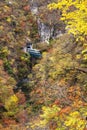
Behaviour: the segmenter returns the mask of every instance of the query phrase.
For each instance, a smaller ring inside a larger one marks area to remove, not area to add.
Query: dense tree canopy
[[[74,0],[76,1],[70,0],[61,0],[59,1],[57,2],[59,3],[53,3],[47,6],[51,9],[60,9],[62,13],[62,16],[61,20],[64,20],[67,26],[66,25],[66,29],[67,29],[69,33],[71,33],[76,37],[76,41],[80,42],[80,40],[83,45],[83,49],[82,52],[83,58],[85,61],[86,63],[87,61],[87,1],[85,0]]]
[[[5,0],[0,2],[0,129],[5,130],[22,130],[34,129],[59,130],[85,130],[87,125],[87,1],[85,0],[39,0],[41,1],[36,0],[30,1],[32,0]],[[67,30],[60,36],[50,40],[50,44],[48,45],[45,43],[38,43],[40,39],[38,33],[37,18],[39,17],[42,23],[44,23],[48,26],[57,28],[61,31],[63,30]],[[29,54],[24,52],[24,48],[26,44],[28,38],[30,38],[34,44],[34,46],[41,50],[42,56],[39,60],[32,58]],[[39,11],[38,16],[33,15],[31,12],[32,3],[38,5]],[[50,5],[51,2],[55,2]],[[49,5],[47,9],[47,4]],[[57,24],[59,26],[54,26]]]
[[[59,80],[59,86],[56,83],[56,89],[60,86],[60,90],[61,88],[61,87],[68,86],[68,92],[71,92],[67,94],[67,90],[66,91],[63,96],[66,94],[66,97],[69,96],[68,98],[63,97],[66,101],[64,101],[62,105],[61,97],[59,101],[56,100],[53,105],[48,107],[48,106],[42,108],[43,112],[41,116],[42,121],[40,123],[41,125],[45,125],[49,124],[50,129],[54,130],[75,130],[77,129],[82,130],[86,129],[86,118],[84,118],[84,114],[86,117],[87,113],[87,101],[82,99],[84,99],[82,95],[87,96],[85,95],[87,90],[83,88],[87,88],[87,82],[86,84],[87,76],[87,28],[87,1],[85,0],[74,0],[76,1],[70,0],[59,0],[58,2],[48,5],[49,9],[60,9],[60,10],[62,14],[61,20],[65,21],[66,27],[66,31],[74,38],[68,37],[67,42],[65,42],[66,36],[63,40],[64,34],[63,36],[60,43],[57,43],[57,40],[55,41],[57,45],[52,54],[52,57],[48,58],[49,56],[45,57],[48,64],[47,65],[46,70],[47,74],[45,79],[48,84],[48,86],[46,85],[45,88],[46,90],[46,86],[49,90],[50,86],[49,88],[49,81],[53,82],[51,84],[57,80],[58,82]],[[85,84],[84,85],[83,81],[81,85],[82,78],[85,82]],[[73,41],[68,41],[69,39],[73,39]],[[76,98],[74,94],[78,95]],[[62,94],[64,92],[62,88]],[[68,101],[69,104],[67,104],[67,101]],[[54,93],[50,93],[52,94],[54,95]],[[54,96],[51,98],[53,99]],[[74,93],[73,94],[69,94],[72,93]],[[58,97],[55,98],[58,99]],[[80,99],[79,100],[79,101],[76,100]],[[50,70],[49,68],[50,65]],[[42,69],[43,71],[43,66]],[[77,89],[79,90],[74,90]],[[82,91],[85,90],[84,92]],[[83,93],[85,94],[80,94]],[[59,93],[58,96],[60,95]],[[70,103],[69,101],[70,98]]]

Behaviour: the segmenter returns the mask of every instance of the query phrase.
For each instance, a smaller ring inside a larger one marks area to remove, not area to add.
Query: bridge
[[[26,51],[29,53],[31,57],[37,58],[41,58],[42,56],[41,52],[39,50],[35,49],[33,49],[32,44],[33,43],[27,43],[26,47]]]

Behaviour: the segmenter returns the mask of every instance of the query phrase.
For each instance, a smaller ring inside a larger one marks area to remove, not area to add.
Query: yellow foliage
[[[4,9],[5,11],[9,11],[10,8],[6,5],[5,4]]]
[[[5,20],[10,23],[12,19],[9,17]]]
[[[5,102],[5,106],[7,110],[11,110],[15,108],[16,105],[17,107],[18,97],[17,99],[16,95],[13,95],[9,97]]]
[[[5,28],[2,26],[0,26],[0,30],[3,30]]]
[[[42,126],[47,124],[50,120],[57,116],[57,114],[60,110],[60,108],[55,105],[52,106],[54,107],[49,108],[51,107],[47,107],[43,106],[42,109],[44,113],[41,115],[39,116],[44,119],[44,120],[39,123],[42,125]]]
[[[81,35],[79,34],[87,35],[87,2],[86,0],[82,0],[79,2],[78,0],[72,1],[74,0],[67,0],[69,1],[65,0],[62,0],[58,1],[58,3],[53,3],[47,6],[51,9],[56,9],[58,8],[62,10],[62,20],[65,20],[67,23],[67,27],[69,30],[69,32],[75,34],[73,35],[78,35],[76,34]],[[70,7],[74,8],[73,9],[73,11],[70,10]]]
[[[75,109],[77,110],[71,110],[70,113],[69,111],[67,115],[65,112],[63,116],[62,117],[60,113],[62,110],[63,109],[55,105],[52,107],[44,107],[42,108],[43,112],[42,116],[41,114],[42,120],[40,123],[40,125],[45,125],[49,123],[53,120],[54,121],[56,121],[57,125],[57,129],[55,130],[67,130],[65,129],[74,130],[82,130],[84,129],[86,125],[86,121],[84,117],[85,116],[86,118],[87,112],[87,107],[82,107]]]
[[[86,124],[86,120],[82,119],[81,116],[80,112],[76,111],[72,112],[68,115],[70,116],[67,116],[65,123],[65,125],[73,129],[74,130],[79,130],[77,129],[82,130],[83,130]]]
[[[49,4],[48,7],[50,9],[60,9],[62,11],[62,15],[61,20],[64,21],[65,21],[66,25],[66,29],[68,32],[69,33],[73,34],[76,39],[77,42],[81,41],[84,47],[85,41],[86,40],[85,37],[87,34],[87,0],[79,0],[81,1],[77,0],[58,0],[58,2],[56,3]],[[82,49],[83,56],[81,57],[81,52],[80,54],[80,58],[87,63],[87,48],[87,44],[86,42],[86,47]],[[86,53],[85,53],[83,52],[86,52]]]

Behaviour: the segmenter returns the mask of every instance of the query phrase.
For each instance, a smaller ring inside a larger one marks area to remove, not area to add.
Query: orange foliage
[[[49,125],[50,130],[56,130],[57,126],[57,123],[55,121],[51,121]]]
[[[17,120],[21,123],[26,123],[28,120],[27,111],[25,110],[20,111],[17,115]]]
[[[82,94],[81,89],[79,86],[71,86],[68,90],[68,97],[71,101],[75,101],[76,99],[76,101],[81,99],[81,92]]]
[[[3,61],[1,59],[0,62],[0,66],[3,65]]]
[[[22,8],[26,11],[29,11],[30,10],[30,6],[28,5],[26,6],[25,6]]]
[[[60,103],[61,102],[57,99],[56,99],[53,104],[55,105],[59,105]]]
[[[18,104],[21,105],[25,103],[26,103],[26,98],[23,92],[19,92],[17,93],[16,94],[16,95],[18,98],[19,99]]]
[[[62,111],[59,112],[60,116],[62,114],[68,114],[71,110],[72,108],[69,106],[66,107],[60,110]]]
[[[16,123],[16,121],[9,118],[5,118],[3,119],[3,123],[5,126],[9,126],[10,124],[15,125]]]
[[[37,89],[36,92],[38,94],[42,94],[42,89]]]
[[[22,21],[20,24],[22,25],[20,26],[24,28],[26,24],[24,24],[26,23]]]

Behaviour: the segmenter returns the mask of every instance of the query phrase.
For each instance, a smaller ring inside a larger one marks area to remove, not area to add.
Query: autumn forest
[[[0,0],[0,130],[87,130],[87,0]]]

